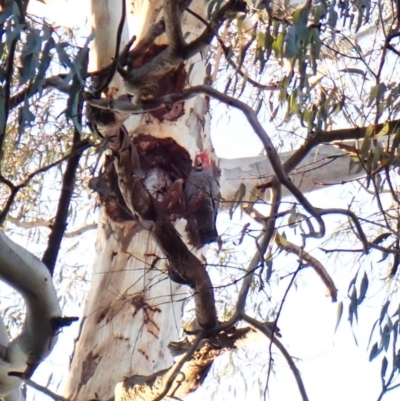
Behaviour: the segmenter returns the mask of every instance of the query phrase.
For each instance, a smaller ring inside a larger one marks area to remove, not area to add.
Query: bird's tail
[[[214,227],[213,229],[199,229],[199,238],[201,245],[205,245],[217,241],[218,235],[217,231]]]

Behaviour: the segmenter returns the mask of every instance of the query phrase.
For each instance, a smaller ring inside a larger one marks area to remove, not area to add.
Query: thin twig
[[[291,356],[282,343],[274,336],[273,336],[271,331],[266,325],[259,321],[243,313],[242,316],[243,320],[247,322],[262,333],[268,338],[270,339],[273,344],[277,347],[284,357],[288,364],[294,376],[300,392],[303,401],[309,401],[309,400],[300,372],[296,366]]]
[[[302,260],[312,266],[325,285],[329,291],[332,301],[336,303],[337,297],[337,290],[335,285],[331,277],[321,262],[312,256],[301,247],[286,240],[279,236],[276,236],[276,241],[286,252],[295,254]]]
[[[272,239],[274,233],[275,227],[276,214],[278,213],[280,203],[281,193],[280,183],[274,180],[271,185],[272,196],[270,213],[265,222],[264,233],[261,240],[258,244],[258,248],[255,253],[249,265],[246,270],[247,274],[244,279],[239,293],[236,305],[236,310],[235,314],[241,315],[244,312],[246,304],[247,296],[253,280],[254,273],[259,266],[261,260],[263,260],[266,250]]]
[[[159,401],[163,399],[167,394],[182,368],[185,363],[190,359],[193,354],[197,349],[201,342],[206,336],[208,333],[208,331],[204,331],[198,334],[190,348],[185,354],[175,365],[167,381],[163,391],[152,401]]]
[[[93,146],[93,144],[88,140],[86,139],[81,141],[78,147],[65,156],[50,164],[40,168],[37,170],[29,174],[25,180],[21,183],[17,185],[13,185],[13,189],[7,201],[5,206],[0,214],[0,226],[3,224],[7,216],[16,196],[20,190],[27,186],[34,177],[39,174],[45,172],[58,165],[69,158],[78,154]],[[0,179],[1,182],[5,182],[5,180],[2,176]]]
[[[24,382],[31,387],[39,391],[48,396],[56,401],[69,401],[68,399],[64,397],[53,392],[47,388],[38,384],[30,379],[24,379]]]
[[[126,17],[126,0],[122,0],[122,9],[121,18],[118,26],[117,33],[115,52],[114,59],[110,67],[106,78],[99,88],[96,89],[96,93],[99,97],[104,90],[106,90],[113,78],[118,68],[119,56],[119,52],[121,41],[124,26]]]
[[[265,90],[274,90],[272,91],[280,90],[280,85],[276,83],[268,85],[261,84],[253,79],[244,72],[236,64],[232,59],[230,55],[230,51],[216,31],[215,36],[221,48],[227,62],[235,71],[238,74],[243,78],[244,78],[252,85],[258,89]],[[203,23],[203,24],[211,29],[209,22],[207,21],[201,16],[195,12],[188,8],[186,11],[193,16]]]

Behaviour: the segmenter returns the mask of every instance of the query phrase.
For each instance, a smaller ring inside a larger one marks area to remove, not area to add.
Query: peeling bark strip
[[[174,348],[180,348],[181,353],[186,352],[171,368],[165,369],[148,376],[136,375],[127,378],[116,385],[114,401],[130,401],[139,399],[148,400],[161,400],[166,398],[179,399],[196,390],[202,384],[208,373],[216,357],[239,346],[254,342],[254,337],[259,337],[252,328],[243,328],[241,329],[233,329],[229,333],[225,332],[215,334],[203,339],[199,337],[191,343],[187,341],[179,343],[174,343]]]
[[[165,399],[160,395],[166,392],[168,397],[178,399],[197,389],[205,379],[214,360],[217,356],[227,351],[226,349],[215,349],[207,342],[202,348],[195,352],[191,359],[184,366],[179,372],[176,378],[171,377],[174,369],[163,370],[150,376],[144,376],[136,375],[126,379],[117,385],[115,391],[115,401],[130,401],[138,399],[147,400],[152,400]]]

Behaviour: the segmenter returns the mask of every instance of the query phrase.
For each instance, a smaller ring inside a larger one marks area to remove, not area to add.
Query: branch
[[[275,221],[279,208],[281,197],[281,188],[280,183],[274,180],[271,184],[272,197],[269,217],[265,220],[265,224],[263,236],[259,243],[257,245],[257,249],[246,271],[246,276],[243,281],[238,297],[234,317],[240,316],[244,313],[245,309],[247,296],[253,280],[254,273],[263,263],[265,252],[273,237],[275,230]]]
[[[49,272],[44,264],[27,250],[11,241],[4,233],[0,232],[0,279],[12,287],[22,295],[26,304],[26,316],[22,331],[10,344],[2,344],[6,351],[5,356],[0,358],[0,397],[4,397],[18,388],[21,382],[21,377],[30,377],[38,365],[48,356],[56,342],[60,328],[71,323],[73,319],[61,317],[61,312],[56,293]]]
[[[370,244],[369,246],[368,240],[362,228],[358,218],[355,214],[355,213],[349,210],[343,209],[329,208],[331,209],[319,209],[321,215],[334,214],[342,214],[348,216],[353,222],[356,228],[356,232],[357,232],[359,238],[363,245],[364,253],[367,254],[369,250]]]
[[[51,224],[51,220],[37,220],[26,222],[27,221],[22,221],[18,218],[8,215],[6,220],[18,227],[20,227],[26,229],[30,229],[42,227],[46,228],[50,228]]]
[[[217,34],[219,29],[224,21],[235,16],[237,12],[244,12],[246,9],[246,3],[241,0],[230,0],[215,11],[205,29],[202,34],[199,35],[198,38],[189,43],[184,51],[184,59],[186,60],[203,50],[205,46],[209,45],[213,39]]]
[[[363,127],[347,128],[329,131],[321,131],[313,132],[305,142],[284,164],[284,168],[288,172],[292,171],[304,158],[310,150],[319,145],[325,143],[331,143],[335,141],[339,141],[363,139],[365,138],[367,132],[368,126]],[[373,125],[373,132],[379,133],[387,123],[388,125],[388,133],[396,132],[400,127],[400,120],[395,120],[384,123]]]
[[[181,18],[180,6],[179,1],[175,0],[163,0],[163,8],[165,23],[165,28],[168,40],[169,47],[169,51],[172,57],[181,54],[186,45],[183,36],[180,18]]]
[[[174,347],[177,347],[186,351],[171,368],[162,370],[149,376],[136,375],[125,379],[116,385],[115,392],[115,401],[131,400],[136,399],[150,399],[154,401],[164,399],[181,399],[198,388],[206,377],[216,357],[235,348],[244,346],[260,338],[259,333],[248,327],[234,330],[230,333],[215,333],[212,335],[210,331],[200,333],[194,340],[192,344],[188,342],[174,343]]]
[[[129,59],[130,61],[134,61],[144,54],[149,47],[154,43],[155,39],[164,33],[166,28],[165,23],[165,19],[161,18],[159,21],[150,26],[145,35],[136,45],[133,49],[125,54],[121,54],[120,59],[120,64],[125,67]],[[184,0],[179,2],[179,13],[181,13],[187,9],[191,2],[191,0]]]
[[[18,106],[25,100],[30,98],[36,94],[40,89],[45,88],[54,88],[58,89],[62,93],[68,94],[69,88],[69,84],[64,81],[68,74],[58,74],[60,75],[53,76],[45,79],[42,87],[38,87],[36,91],[32,91],[30,86],[25,88],[11,97],[9,105],[10,110]]]
[[[86,147],[82,147],[81,135],[78,129],[74,127],[72,150],[73,155],[68,160],[63,177],[61,190],[54,222],[51,226],[51,231],[49,235],[47,247],[43,255],[42,260],[49,270],[50,274],[53,275],[62,240],[66,231],[71,201],[74,193],[76,177],[80,159]],[[78,124],[81,125],[82,106],[83,106],[82,96],[79,94],[78,103]]]
[[[0,214],[0,224],[1,226],[4,222],[15,199],[15,198],[20,190],[28,185],[33,178],[38,174],[45,172],[56,166],[66,160],[80,152],[82,152],[94,145],[87,139],[83,139],[80,143],[76,148],[78,150],[72,150],[69,154],[46,166],[42,167],[35,171],[29,174],[25,180],[21,183],[17,185],[13,184],[4,177],[0,175],[0,181],[6,184],[10,189],[11,193],[7,200],[6,204],[4,208]]]
[[[275,91],[280,90],[280,86],[278,83],[274,83],[267,85],[262,84],[256,81],[241,69],[241,66],[236,65],[232,58],[230,54],[230,50],[224,43],[220,36],[215,31],[215,36],[220,46],[225,57],[226,61],[234,70],[238,75],[247,80],[250,84],[259,89],[264,90],[268,90]],[[186,11],[192,15],[204,24],[211,32],[214,28],[205,19],[195,12],[188,8]]]
[[[56,401],[69,401],[68,399],[64,397],[53,392],[46,387],[42,386],[35,382],[29,379],[24,379],[25,383],[36,390],[37,390],[51,398]]]
[[[217,10],[215,12],[211,18],[210,24],[197,39],[186,45],[174,36],[179,35],[176,31],[175,17],[169,19],[168,23],[171,37],[173,36],[173,40],[177,39],[180,43],[174,44],[172,42],[172,47],[168,47],[143,66],[125,73],[120,72],[124,77],[124,81],[126,89],[130,94],[134,95],[145,88],[153,87],[158,80],[168,72],[179,66],[180,63],[190,58],[201,51],[211,42],[219,28],[226,19],[235,15],[237,11],[243,11],[247,4],[241,0],[230,0]],[[178,46],[183,46],[182,52],[177,53]],[[178,6],[166,5],[172,7],[172,9],[168,8],[170,12]]]
[[[127,55],[123,55],[120,59],[120,64],[125,67],[128,62],[128,59],[133,61],[140,57],[150,46],[154,41],[154,40],[165,32],[165,24],[163,18],[161,20],[153,24],[148,30],[145,35]]]
[[[255,319],[245,314],[242,314],[242,319],[250,324],[255,328],[264,334],[280,351],[284,357],[288,364],[294,376],[300,392],[303,401],[309,401],[303,381],[300,372],[296,366],[292,358],[284,346],[272,333],[269,328],[262,323]]]
[[[277,235],[276,237],[276,241],[286,252],[296,254],[299,258],[307,263],[312,266],[318,275],[326,286],[333,302],[336,302],[337,298],[337,290],[333,281],[331,277],[321,262],[312,256],[308,253],[301,247],[288,241],[282,237]]]
[[[76,237],[86,232],[86,231],[93,230],[98,228],[98,224],[96,223],[91,223],[93,224],[88,224],[81,227],[75,230],[65,233],[65,237],[67,238],[71,238]]]
[[[26,229],[30,229],[42,227],[46,228],[50,228],[52,224],[51,220],[37,220],[28,222],[22,221],[8,214],[7,220],[16,226]],[[97,229],[98,225],[97,223],[92,223],[83,226],[75,230],[67,232],[63,236],[67,238],[71,238],[79,236],[87,231]]]

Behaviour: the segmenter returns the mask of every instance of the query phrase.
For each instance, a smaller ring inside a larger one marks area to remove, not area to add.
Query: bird
[[[187,213],[187,229],[192,244],[199,248],[204,245],[217,241],[218,237],[216,226],[216,221],[220,198],[219,184],[213,174],[209,157],[205,151],[196,155],[194,159],[194,165],[186,181],[185,190],[188,208]]]

